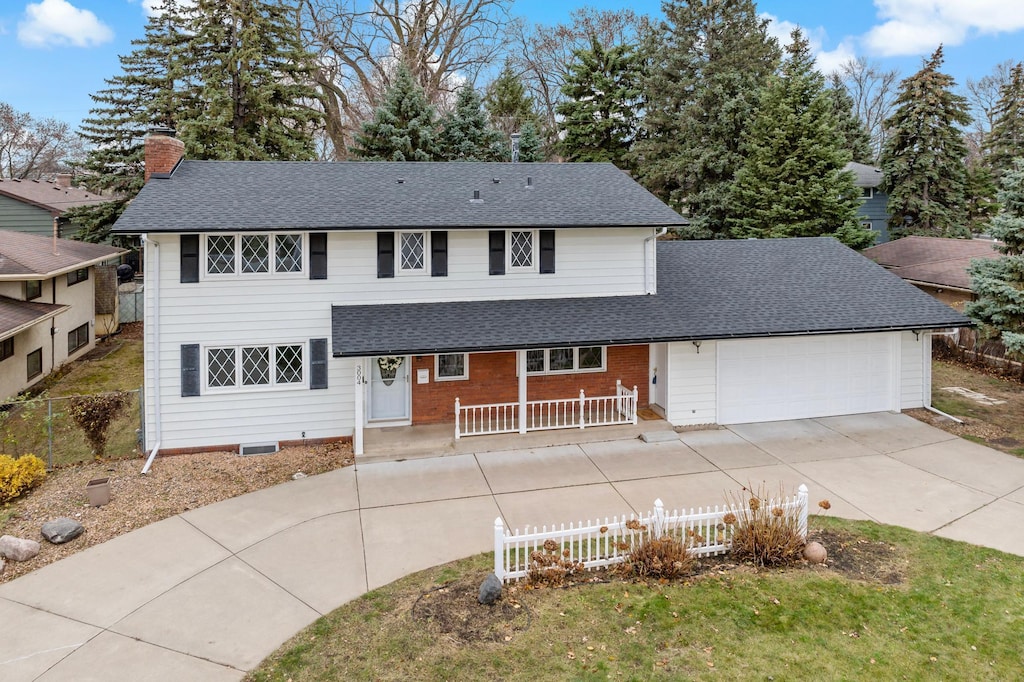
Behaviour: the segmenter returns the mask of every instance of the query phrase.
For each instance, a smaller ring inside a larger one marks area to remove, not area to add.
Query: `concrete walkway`
[[[510,528],[648,510],[659,496],[669,508],[721,504],[726,493],[749,483],[794,489],[802,481],[810,487],[812,511],[819,499],[830,499],[832,515],[894,524],[1024,555],[1024,460],[971,443],[900,414],[878,414],[748,425],[679,434],[664,442],[643,443],[636,438],[368,463],[285,484],[187,512],[88,549],[0,587],[0,679],[6,681],[237,680],[303,626],[361,594],[414,571],[491,549],[493,520],[500,515]]]

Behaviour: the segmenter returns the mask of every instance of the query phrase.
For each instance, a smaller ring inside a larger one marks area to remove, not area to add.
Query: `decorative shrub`
[[[739,561],[750,561],[759,566],[777,566],[793,563],[801,559],[805,541],[800,531],[799,511],[795,509],[784,509],[781,504],[785,497],[781,488],[776,498],[769,498],[763,485],[755,491],[745,487],[741,493],[730,496],[730,503],[738,510],[736,514],[727,514],[723,520],[734,528],[730,554]]]
[[[695,559],[683,543],[671,537],[641,540],[631,551],[622,566],[623,572],[644,578],[661,578],[672,579],[688,575],[693,571]]]
[[[570,551],[566,549],[559,552],[560,544],[548,538],[543,545],[543,550],[534,550],[529,557],[529,568],[527,576],[528,582],[533,585],[550,585],[555,586],[562,585],[568,579],[584,570],[584,565],[580,562],[575,562],[570,559]]]
[[[111,423],[122,413],[128,401],[126,392],[112,392],[103,394],[75,397],[70,400],[69,413],[74,421],[83,431],[87,440],[92,448],[95,457],[99,458],[104,455],[107,438],[107,432]]]
[[[0,504],[10,501],[41,484],[46,476],[46,470],[44,462],[39,458],[33,455],[25,455],[16,459],[7,455],[0,455]]]

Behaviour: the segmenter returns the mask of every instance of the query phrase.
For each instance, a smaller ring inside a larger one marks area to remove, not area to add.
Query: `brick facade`
[[[150,133],[145,139],[144,145],[145,151],[145,158],[144,181],[147,183],[153,173],[170,173],[184,154],[184,143],[179,139],[162,134]]]
[[[454,401],[457,396],[464,405],[518,401],[518,380],[516,376],[516,352],[470,353],[469,360],[469,380],[434,381],[435,358],[431,355],[415,356],[412,360],[412,422],[416,425],[454,422]],[[528,400],[578,397],[581,388],[590,396],[614,396],[616,379],[620,379],[627,388],[638,387],[640,406],[648,405],[648,345],[608,346],[606,353],[606,371],[547,375],[530,375],[527,382]],[[417,370],[428,369],[429,383],[417,384]]]

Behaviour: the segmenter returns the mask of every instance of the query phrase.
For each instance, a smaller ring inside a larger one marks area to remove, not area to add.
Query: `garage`
[[[880,333],[752,339],[721,341],[718,345],[718,422],[724,424],[771,421],[861,413],[898,409],[896,391],[898,334]]]

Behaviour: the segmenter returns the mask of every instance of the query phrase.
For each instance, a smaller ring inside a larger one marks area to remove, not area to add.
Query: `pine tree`
[[[955,84],[953,77],[938,71],[944,60],[941,45],[920,71],[901,82],[894,112],[885,124],[890,133],[883,149],[881,164],[884,176],[881,187],[889,196],[890,231],[897,236],[916,234],[929,236],[970,237],[965,209],[966,159],[967,151],[961,128],[970,122],[966,99],[952,91]]]
[[[689,216],[692,224],[686,236],[703,238],[728,236],[727,218],[733,214],[731,185],[742,160],[741,137],[754,115],[760,91],[776,67],[780,55],[777,42],[766,34],[767,20],[758,17],[753,0],[667,0],[662,4],[666,19],[652,32],[642,49],[648,64],[643,86],[645,116],[641,140],[633,145],[639,178],[647,188]]]
[[[314,131],[322,121],[322,114],[312,107],[317,92],[307,84],[313,71],[313,56],[302,47],[298,27],[292,16],[294,9],[280,0],[197,0],[191,31],[189,67],[196,89],[191,93],[202,109],[182,122],[181,133],[189,158],[233,160],[302,160],[315,158]]]
[[[355,144],[350,150],[356,158],[367,160],[392,161],[429,161],[439,159],[435,113],[434,108],[428,103],[423,90],[414,80],[408,68],[404,64],[399,66],[392,85],[385,94],[384,103],[375,110],[373,119],[364,123],[360,132],[355,135]]]
[[[997,180],[1003,173],[1012,169],[1014,158],[1024,156],[1024,63],[1017,63],[1011,71],[1010,80],[1001,88],[1000,97],[995,106],[995,115],[991,131],[986,142],[986,147],[989,152],[987,159],[994,176]]]
[[[795,30],[780,74],[772,78],[761,94],[758,110],[744,138],[745,161],[738,171],[733,189],[734,214],[729,221],[732,236],[739,238],[803,237],[833,235],[854,248],[863,248],[874,243],[875,233],[860,226],[855,216],[859,201],[852,173],[843,169],[851,156],[845,148],[846,140],[833,113],[833,99],[825,87],[825,79],[815,68],[808,41],[799,30]]]
[[[965,213],[969,231],[973,234],[983,233],[988,230],[989,222],[999,209],[996,197],[998,188],[990,168],[982,162],[976,162],[967,164],[965,179]]]
[[[440,159],[451,161],[496,161],[507,160],[503,135],[491,126],[482,108],[482,101],[478,93],[471,86],[465,86],[458,92],[455,110],[443,117],[438,142]]]
[[[513,133],[521,132],[526,124],[532,122],[536,127],[537,119],[532,98],[528,96],[521,80],[513,71],[510,64],[506,62],[503,69],[496,79],[488,87],[484,102],[492,126],[500,132],[507,141]]]
[[[519,162],[542,162],[546,160],[543,141],[534,122],[528,121],[521,127],[521,135],[519,145]]]
[[[998,196],[1001,208],[989,226],[991,235],[1003,243],[998,248],[1002,255],[999,259],[974,260],[969,269],[972,279],[972,287],[978,299],[965,305],[965,313],[980,324],[983,332],[991,338],[1000,337],[1010,355],[1024,361],[1024,159],[1018,159],[1012,168],[1004,173],[1001,180],[1001,189]]]
[[[626,158],[637,132],[640,91],[637,53],[633,46],[619,45],[606,49],[595,36],[591,36],[590,48],[577,50],[561,91],[568,98],[556,107],[556,111],[562,118],[559,128],[562,133],[559,150],[567,161],[593,162],[611,162],[621,168],[627,167]]]
[[[870,134],[864,123],[854,113],[854,102],[841,78],[836,72],[831,75],[828,91],[832,101],[832,112],[836,119],[838,129],[843,136],[845,149],[849,151],[854,162],[871,165],[876,162],[873,157]]]

